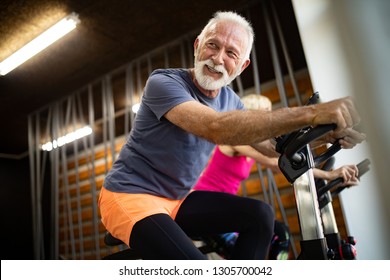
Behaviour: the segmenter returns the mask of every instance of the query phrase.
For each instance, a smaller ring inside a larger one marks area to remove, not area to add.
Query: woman
[[[278,165],[278,158],[272,158],[262,154],[250,146],[245,145],[241,146],[235,146],[221,145],[217,146],[209,163],[194,188],[194,190],[226,192],[237,195],[241,182],[249,177],[252,165],[256,162],[263,166],[271,169],[275,172],[280,172]],[[274,228],[274,235],[272,239],[268,259],[288,259],[289,235],[288,228],[282,223],[275,221]],[[358,170],[356,165],[346,165],[337,169],[328,171],[315,168],[313,170],[314,177],[330,181],[340,177],[345,181],[339,186],[346,185],[354,185],[358,184]],[[203,237],[203,240],[224,258],[228,259],[239,233],[227,233],[210,237]],[[251,94],[241,98],[245,107],[250,110],[266,110],[268,111],[272,109],[272,103],[266,96]]]

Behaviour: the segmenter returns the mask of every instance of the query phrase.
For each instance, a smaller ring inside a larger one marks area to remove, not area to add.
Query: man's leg
[[[207,259],[195,246],[192,241],[169,215],[165,214],[155,214],[138,221],[133,228],[130,239],[130,247],[138,251],[143,259]]]
[[[274,213],[271,207],[267,204],[261,201],[249,198],[241,197],[225,193],[218,192],[194,191],[185,199],[178,212],[175,220],[188,236],[203,236],[231,232],[238,232],[239,236],[234,247],[232,255],[232,259],[265,259],[267,255],[270,243],[273,235],[274,217]]]

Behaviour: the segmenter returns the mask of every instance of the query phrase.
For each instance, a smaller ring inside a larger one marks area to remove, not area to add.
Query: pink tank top
[[[251,168],[254,162],[254,159],[249,159],[245,156],[228,156],[222,153],[217,146],[211,159],[207,167],[202,174],[194,188],[194,190],[203,190],[225,192],[233,194],[236,194],[240,186],[240,183],[249,176]]]

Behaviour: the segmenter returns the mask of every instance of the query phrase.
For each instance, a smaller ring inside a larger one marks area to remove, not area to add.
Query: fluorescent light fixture
[[[0,75],[5,75],[29,59],[53,43],[74,29],[79,22],[78,15],[74,13],[72,13],[54,25],[37,37],[18,50],[0,63]]]
[[[92,128],[88,126],[79,129],[73,132],[69,133],[64,136],[60,137],[52,142],[49,141],[41,146],[41,149],[45,151],[50,151],[58,147],[60,147],[66,144],[86,136],[92,133]]]

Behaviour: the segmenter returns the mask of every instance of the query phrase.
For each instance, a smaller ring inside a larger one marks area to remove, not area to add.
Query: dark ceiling
[[[39,54],[5,76],[0,76],[0,116],[1,122],[0,157],[10,157],[19,158],[24,156],[28,150],[27,118],[29,114],[56,100],[67,95],[109,72],[146,53],[183,35],[202,27],[216,10],[234,10],[243,14],[249,9],[259,9],[258,13],[261,17],[261,1],[235,0],[200,0],[194,1],[178,0],[12,0],[0,0],[0,62],[46,28],[71,12],[76,12],[79,16],[80,22],[77,29]],[[291,53],[301,57],[294,60],[302,60],[303,54],[300,43],[292,7],[290,0],[275,0],[276,7],[285,26],[286,41],[299,41],[292,45],[296,50]],[[260,32],[256,29],[256,42],[266,42],[266,31]],[[269,71],[273,72],[270,57],[267,61]]]

